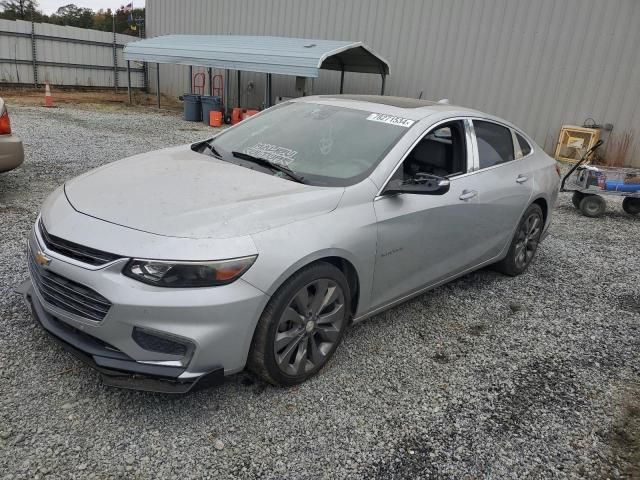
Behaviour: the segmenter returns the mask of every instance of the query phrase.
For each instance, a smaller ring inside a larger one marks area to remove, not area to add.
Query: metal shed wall
[[[43,23],[35,23],[34,28],[36,36],[36,58],[39,63],[37,69],[39,83],[47,81],[55,85],[112,87],[114,83],[113,33],[87,29]],[[31,35],[32,23],[27,21],[0,19],[0,83],[33,84],[33,56],[31,38],[23,35]],[[115,34],[117,66],[121,69],[118,73],[119,87],[126,87],[126,71],[121,71],[127,66],[122,57],[122,45],[139,39],[131,35]],[[144,75],[140,72],[134,72],[132,76],[132,87],[144,87]],[[46,62],[81,65],[85,68],[46,64]]]
[[[392,73],[387,82],[387,94],[415,97],[421,92],[428,99],[449,98],[454,103],[479,109],[508,119],[529,133],[549,152],[553,152],[561,124],[580,124],[590,116],[600,123],[614,123],[614,133],[633,128],[635,135],[632,157],[633,165],[640,165],[640,0],[402,0],[153,0],[147,0],[147,35],[152,36],[174,33],[272,35],[364,41],[389,61]],[[161,87],[164,92],[177,95],[188,90],[187,67],[161,65]],[[346,74],[345,93],[376,93],[380,80],[367,75]],[[339,74],[323,71],[314,86],[314,93],[334,93],[338,91]],[[262,76],[244,75],[243,84],[252,79],[255,87],[243,95],[243,103],[259,105],[262,96]],[[274,76],[274,95],[294,95],[294,79]]]

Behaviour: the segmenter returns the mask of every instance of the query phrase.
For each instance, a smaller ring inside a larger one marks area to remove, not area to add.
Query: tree
[[[93,28],[94,13],[91,9],[78,7],[74,4],[69,4],[59,8],[54,15],[51,16],[51,22],[63,25],[68,25],[83,28]]]
[[[19,19],[28,21],[32,19],[37,22],[41,22],[85,28],[89,28],[108,32],[112,32],[115,16],[115,25],[116,33],[122,33],[132,35],[137,35],[141,34],[140,28],[130,28],[137,23],[134,19],[145,18],[145,8],[138,8],[126,13],[123,6],[114,13],[111,9],[94,11],[88,8],[83,8],[73,4],[68,4],[61,7],[51,16],[44,15],[38,8],[38,0],[0,0],[0,18],[15,20]]]
[[[2,18],[13,20],[17,19],[26,20],[30,20],[33,16],[35,20],[43,15],[37,9],[39,3],[35,0],[0,0],[0,6],[3,10],[2,15],[1,13]]]
[[[93,29],[104,31],[112,31],[112,13],[111,9],[104,10],[100,9],[94,14],[93,21]]]

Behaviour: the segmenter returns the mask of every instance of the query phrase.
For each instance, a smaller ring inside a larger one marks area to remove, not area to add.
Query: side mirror
[[[424,195],[442,195],[448,192],[450,188],[450,181],[446,178],[423,173],[418,173],[413,177],[407,181],[393,180],[388,184],[383,193],[389,195],[402,193]]]

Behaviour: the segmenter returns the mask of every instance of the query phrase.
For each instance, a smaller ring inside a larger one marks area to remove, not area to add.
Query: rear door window
[[[473,120],[473,124],[477,141],[479,160],[479,166],[481,169],[490,167],[511,161],[515,159],[513,139],[510,129],[488,121]]]

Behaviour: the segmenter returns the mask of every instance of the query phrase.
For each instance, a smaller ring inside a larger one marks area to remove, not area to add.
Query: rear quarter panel
[[[533,153],[522,160],[530,162],[530,168],[533,174],[533,182],[532,202],[538,199],[544,199],[547,205],[547,212],[545,226],[545,230],[549,227],[551,220],[553,210],[557,201],[560,183],[560,178],[556,170],[556,161],[546,154],[537,144]]]

